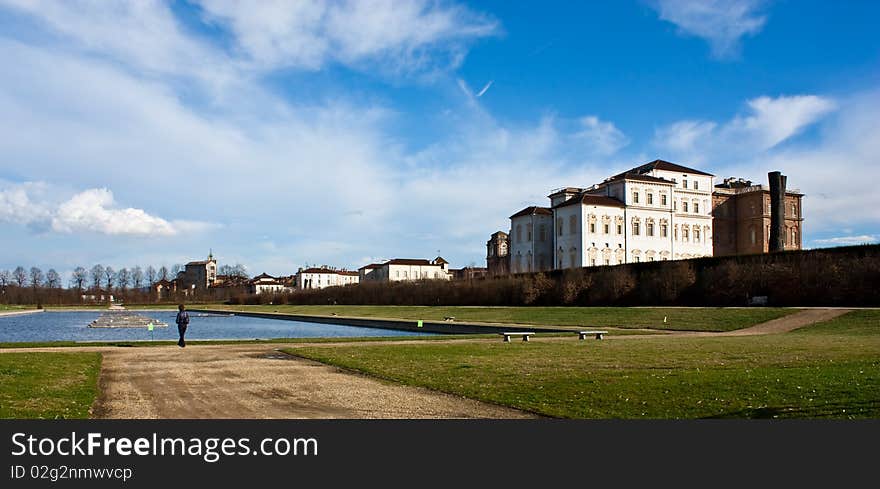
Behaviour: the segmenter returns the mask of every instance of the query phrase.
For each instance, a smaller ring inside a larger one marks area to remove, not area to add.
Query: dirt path
[[[427,390],[384,382],[275,351],[284,345],[270,345],[233,345],[137,348],[105,350],[101,378],[101,395],[94,410],[95,417],[108,418],[438,418],[528,418],[532,414]]]

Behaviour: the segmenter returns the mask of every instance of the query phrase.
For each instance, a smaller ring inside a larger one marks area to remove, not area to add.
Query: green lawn
[[[657,418],[766,417],[849,418],[880,417],[880,311],[856,311],[834,320],[793,333],[778,335],[717,338],[648,337],[600,341],[558,340],[554,341],[397,345],[368,344],[355,346],[292,348],[288,352],[395,381],[439,390],[557,417],[580,418]]]
[[[707,331],[728,331],[746,327],[793,313],[798,309],[778,308],[637,308],[615,307],[473,307],[395,306],[304,306],[281,305],[277,306],[205,306],[214,309],[330,316],[332,312],[342,316],[376,318],[393,318],[417,320],[442,320],[448,316],[453,316],[460,322],[482,322],[581,327],[653,328],[658,329]]]
[[[21,310],[32,309],[35,307],[33,306],[10,305],[2,304],[0,304],[0,312],[9,311],[14,311]]]
[[[97,353],[0,353],[0,418],[40,418],[45,419],[68,418],[88,418],[90,407],[98,394],[97,381],[101,364],[101,355]]]

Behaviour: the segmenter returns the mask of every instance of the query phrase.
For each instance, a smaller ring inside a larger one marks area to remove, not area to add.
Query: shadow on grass
[[[863,402],[831,403],[826,403],[814,406],[769,406],[739,410],[707,417],[703,419],[767,419],[790,418],[875,418],[880,417],[880,401],[865,401]]]

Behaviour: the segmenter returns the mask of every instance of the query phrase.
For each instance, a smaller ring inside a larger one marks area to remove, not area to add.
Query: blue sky
[[[309,263],[355,268],[378,259],[443,255],[456,267],[484,263],[485,241],[492,232],[509,228],[508,216],[526,205],[546,203],[547,190],[561,186],[586,186],[639,163],[662,158],[716,174],[765,181],[767,171],[782,170],[805,195],[805,245],[816,247],[880,241],[880,208],[875,197],[876,155],[880,153],[880,43],[875,36],[878,2],[706,1],[667,0],[598,2],[315,1],[239,2],[229,0],[106,2],[0,0],[0,212],[0,269],[34,265],[63,272],[97,263],[119,267],[179,264],[214,251],[221,263],[244,263],[252,273],[288,274]]]

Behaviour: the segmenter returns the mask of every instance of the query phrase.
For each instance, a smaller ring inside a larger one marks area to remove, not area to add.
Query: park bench
[[[535,334],[534,332],[503,332],[499,335],[503,335],[504,339],[502,340],[505,342],[510,342],[510,336],[522,336],[523,341],[529,341],[529,336]]]
[[[595,335],[596,340],[601,340],[604,334],[607,334],[607,331],[599,330],[585,330],[583,331],[578,331],[577,333],[580,340],[585,340],[588,335]]]
[[[455,320],[455,317],[453,316],[446,316],[445,318],[444,316],[444,321],[451,322]]]

